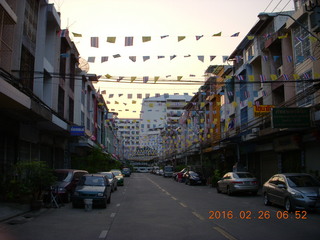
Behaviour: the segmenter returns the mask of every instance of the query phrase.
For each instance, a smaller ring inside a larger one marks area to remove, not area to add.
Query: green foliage
[[[222,178],[222,174],[221,171],[220,171],[217,169],[213,171],[213,174],[211,180],[212,178],[212,186],[216,186],[217,182]]]
[[[8,200],[21,200],[30,198],[34,200],[40,200],[42,196],[43,191],[47,190],[51,185],[53,185],[56,180],[52,170],[48,166],[45,162],[37,161],[22,161],[17,163],[14,167],[14,171],[15,175],[9,182],[7,197]]]
[[[91,150],[91,151],[87,156],[75,157],[72,158],[72,168],[78,169],[82,169],[86,170],[91,173],[93,173],[103,171],[107,171],[111,169],[120,169],[121,167],[121,162],[113,160],[110,154],[108,154],[104,153],[101,148],[97,147]]]

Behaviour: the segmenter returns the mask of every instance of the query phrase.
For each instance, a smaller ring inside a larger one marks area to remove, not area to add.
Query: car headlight
[[[65,192],[65,188],[61,187],[59,187],[58,190],[58,192]]]
[[[292,191],[291,194],[293,198],[304,198],[302,194],[298,192],[294,191]]]
[[[103,193],[98,193],[97,196],[102,197],[103,195]]]

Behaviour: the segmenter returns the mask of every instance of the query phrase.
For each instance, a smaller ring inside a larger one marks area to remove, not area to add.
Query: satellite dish
[[[79,59],[79,63],[78,67],[83,71],[87,73],[88,73],[89,69],[89,64],[85,59],[80,57]]]

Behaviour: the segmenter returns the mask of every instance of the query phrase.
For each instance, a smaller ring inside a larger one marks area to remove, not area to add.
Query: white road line
[[[111,213],[110,217],[113,218],[116,216],[116,213]]]
[[[100,239],[105,238],[106,238],[108,231],[109,230],[104,230],[100,233],[99,237]]]
[[[213,228],[225,237],[230,240],[238,240],[235,238],[231,235],[221,228],[219,227],[213,227]]]
[[[205,217],[202,217],[199,213],[195,212],[192,212],[192,214],[202,221],[206,220],[203,218]]]
[[[176,200],[178,199],[172,196],[171,198],[174,200]]]
[[[187,205],[181,202],[178,203],[183,207],[187,208]]]

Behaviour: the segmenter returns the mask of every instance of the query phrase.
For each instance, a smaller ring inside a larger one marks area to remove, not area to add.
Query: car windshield
[[[304,175],[298,175],[294,176],[288,176],[287,179],[288,183],[290,187],[320,187],[320,183],[317,180],[310,176]]]
[[[109,178],[107,179],[112,179],[113,178],[112,173],[106,172],[108,173],[103,173]]]
[[[105,184],[103,177],[91,176],[84,176],[80,179],[79,184],[81,186],[104,186]]]
[[[254,176],[252,174],[248,173],[237,173],[235,174],[234,174],[236,178],[254,178]]]
[[[195,172],[189,172],[190,176],[195,176],[195,177],[199,175]]]
[[[71,172],[63,171],[60,172],[56,171],[55,170],[54,174],[56,177],[57,181],[70,181],[72,176]]]
[[[169,171],[167,172],[173,171],[173,167],[169,166],[165,166],[164,169],[164,171]]]
[[[119,171],[115,171],[112,173],[116,176],[122,175],[121,174],[121,172]]]

